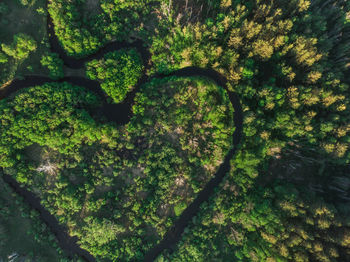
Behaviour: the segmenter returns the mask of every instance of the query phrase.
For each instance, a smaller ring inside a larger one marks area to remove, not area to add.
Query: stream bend
[[[242,137],[243,115],[241,105],[237,93],[228,91],[226,78],[215,70],[196,67],[188,67],[177,70],[169,74],[157,74],[150,76],[145,75],[146,70],[151,66],[149,62],[151,56],[141,40],[137,40],[131,44],[126,42],[110,42],[94,54],[78,59],[68,56],[60,44],[55,32],[51,17],[47,17],[47,28],[49,36],[50,47],[52,52],[58,53],[66,66],[75,69],[83,68],[86,62],[92,59],[98,59],[103,57],[106,53],[124,48],[136,48],[142,57],[144,65],[144,73],[142,78],[138,82],[133,91],[129,92],[126,98],[122,103],[116,104],[111,104],[107,103],[107,98],[100,86],[99,82],[82,77],[65,77],[57,81],[41,76],[29,75],[20,80],[15,80],[0,91],[0,99],[6,98],[22,89],[50,82],[66,82],[86,88],[101,97],[103,102],[99,112],[106,116],[107,120],[112,121],[119,125],[128,123],[132,115],[132,107],[135,96],[141,85],[148,82],[151,78],[161,78],[171,76],[200,76],[212,79],[216,83],[227,91],[231,103],[234,109],[234,120],[235,130],[233,134],[233,146],[225,157],[223,162],[213,177],[199,193],[196,198],[183,212],[174,224],[166,234],[164,238],[145,255],[144,260],[148,262],[154,261],[161,252],[165,249],[172,249],[181,238],[181,236],[185,229],[199,210],[201,204],[209,199],[216,188],[230,169],[230,161],[237,150]],[[96,261],[94,257],[87,251],[81,248],[77,243],[77,238],[69,236],[66,229],[58,223],[57,219],[42,206],[38,197],[21,185],[14,179],[8,175],[3,174],[3,180],[33,208],[39,212],[41,218],[48,226],[55,235],[61,248],[71,257],[77,254],[89,262]]]

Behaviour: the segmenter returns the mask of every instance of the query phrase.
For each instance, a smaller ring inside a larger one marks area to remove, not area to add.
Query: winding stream
[[[110,121],[120,124],[126,124],[130,119],[132,115],[132,106],[135,96],[138,91],[140,86],[155,77],[160,78],[170,76],[203,76],[211,79],[228,92],[229,98],[234,109],[234,118],[235,130],[233,134],[233,146],[226,156],[215,175],[199,193],[194,201],[185,209],[172,228],[168,231],[163,239],[145,255],[144,261],[154,261],[159,254],[165,249],[172,249],[180,239],[183,232],[186,227],[199,210],[201,204],[209,199],[214,190],[220,183],[230,169],[230,160],[236,151],[241,140],[242,134],[243,117],[241,105],[237,94],[228,91],[226,78],[212,69],[205,69],[197,67],[189,67],[178,70],[166,75],[164,74],[158,74],[151,76],[146,76],[145,73],[150,66],[150,53],[143,45],[142,41],[138,40],[133,43],[121,42],[113,42],[106,45],[96,53],[87,57],[78,59],[67,56],[64,50],[61,46],[54,31],[54,27],[50,16],[47,17],[47,27],[51,51],[58,53],[66,66],[76,69],[84,67],[86,62],[92,59],[98,59],[103,57],[105,53],[118,50],[122,48],[136,48],[141,55],[144,63],[144,72],[143,76],[133,90],[129,92],[125,100],[119,104],[108,104],[106,95],[100,87],[99,82],[80,77],[65,77],[57,81],[51,79],[47,77],[37,76],[27,76],[21,80],[15,80],[9,85],[0,91],[0,99],[8,97],[21,89],[29,87],[43,84],[47,82],[68,82],[72,84],[86,88],[95,93],[103,99],[103,104],[100,110],[106,117]],[[9,184],[14,191],[21,195],[28,204],[39,212],[42,219],[56,236],[60,246],[69,255],[77,254],[87,261],[92,262],[97,260],[87,251],[79,247],[77,243],[77,239],[69,236],[66,229],[58,223],[57,219],[44,208],[40,203],[40,199],[22,186],[14,179],[7,175],[3,175],[4,181]]]

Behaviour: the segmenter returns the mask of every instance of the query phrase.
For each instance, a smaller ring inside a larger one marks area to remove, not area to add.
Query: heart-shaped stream
[[[8,104],[13,103],[15,110],[7,113],[14,122],[1,130],[13,134],[13,152],[8,152],[9,157],[20,155],[16,167],[6,168],[4,178],[34,208],[40,211],[42,218],[56,235],[61,247],[70,253],[80,255],[89,261],[95,261],[93,256],[125,260],[139,260],[152,261],[165,248],[169,248],[178,240],[187,224],[196,213],[201,203],[205,202],[229,169],[229,163],[240,141],[242,128],[242,112],[239,100],[236,94],[227,90],[225,78],[213,70],[190,67],[173,72],[169,75],[144,76],[121,104],[108,104],[98,82],[78,77],[67,77],[57,81],[37,76],[28,76],[21,80],[16,80],[0,92],[0,97]],[[145,64],[148,65],[149,54],[140,41],[130,45],[126,43],[110,43],[94,55],[79,60],[66,56],[54,33],[51,19],[47,18],[51,49],[60,55],[66,65],[75,68],[81,68],[87,60],[100,58],[107,52],[135,46],[141,54]],[[39,114],[50,118],[52,125],[40,130],[40,123],[36,123]],[[18,132],[21,123],[29,137],[22,137]],[[40,87],[21,90],[29,87],[45,85],[47,92],[43,94]],[[69,229],[69,234],[58,222],[56,218]],[[38,157],[30,157],[33,151],[37,150]],[[16,181],[22,181],[30,190],[26,189]],[[31,105],[27,98],[36,97]],[[58,96],[57,104],[50,98]],[[43,201],[42,206],[36,193]],[[85,102],[78,99],[85,96]],[[16,109],[16,103],[23,106]],[[67,109],[71,105],[74,109]],[[68,235],[78,236],[73,238]]]

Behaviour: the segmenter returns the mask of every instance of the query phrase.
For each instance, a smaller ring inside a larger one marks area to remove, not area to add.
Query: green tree
[[[54,53],[50,53],[46,55],[43,55],[40,62],[41,62],[42,66],[47,67],[49,71],[49,75],[52,79],[56,79],[56,80],[63,77],[64,76],[63,67],[63,61],[59,58],[58,54]]]
[[[125,49],[105,54],[104,59],[98,60],[93,60],[87,63],[87,71],[86,73],[89,78],[93,80],[100,80],[102,89],[112,98],[115,103],[123,101],[127,94],[136,84],[141,75],[143,69],[141,55],[134,49]]]
[[[8,61],[8,57],[2,52],[0,52],[0,63],[6,63]]]
[[[3,52],[12,57],[18,60],[22,60],[27,58],[31,52],[35,51],[37,47],[36,41],[30,36],[23,33],[19,33],[19,34],[14,35],[14,39],[12,44],[8,45],[7,44],[3,44],[1,45]]]

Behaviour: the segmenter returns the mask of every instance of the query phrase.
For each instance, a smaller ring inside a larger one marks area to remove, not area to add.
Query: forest
[[[0,261],[99,261],[153,261],[160,262],[251,261],[282,262],[297,261],[350,262],[350,79],[350,2],[345,0],[177,0],[2,0],[0,7]],[[79,248],[66,247],[57,233],[57,225],[44,219],[41,210],[46,210]],[[22,194],[23,190],[32,193],[40,200],[40,211]]]

